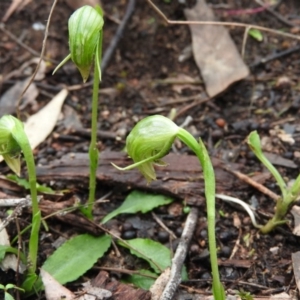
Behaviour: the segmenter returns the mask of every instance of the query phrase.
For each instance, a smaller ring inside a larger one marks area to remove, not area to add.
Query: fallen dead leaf
[[[74,10],[78,9],[80,7],[85,5],[89,5],[93,7],[97,6],[95,5],[100,5],[100,1],[98,0],[65,0],[65,1],[69,7],[70,7]]]
[[[6,272],[7,270],[11,269],[15,271],[16,273],[18,269],[18,272],[22,274],[23,274],[26,269],[26,266],[19,262],[15,254],[6,254],[3,260],[1,261],[0,266],[1,269]],[[10,246],[10,244],[9,237],[5,228],[0,231],[0,245],[5,246]],[[0,226],[2,226],[2,220],[0,220]]]
[[[294,272],[295,280],[299,291],[300,289],[300,251],[297,252],[293,253],[292,254],[292,263]]]
[[[75,295],[69,290],[56,281],[56,279],[52,277],[49,273],[42,269],[41,268],[40,275],[41,277],[45,288],[45,292],[46,298],[48,300],[59,300],[57,299],[71,300],[75,299]]]
[[[293,234],[299,236],[300,236],[300,207],[296,205],[292,207],[291,212],[294,218],[294,225]]]
[[[62,106],[69,92],[65,89],[63,89],[44,107],[40,111],[33,115],[29,117],[24,126],[25,131],[27,135],[32,149],[35,149],[39,144],[43,142],[52,131],[56,124],[58,118],[61,111]],[[3,161],[3,157],[0,155],[0,162]]]
[[[65,89],[63,89],[44,107],[40,111],[33,115],[29,117],[25,123],[24,128],[29,140],[30,144],[33,149],[46,139],[46,138],[53,130],[56,124],[58,118],[61,111],[62,106],[69,92]]]
[[[7,114],[11,114],[15,113],[18,100],[22,92],[27,85],[30,79],[28,78],[22,81],[18,81],[3,94],[0,99],[0,117]],[[39,93],[37,88],[35,84],[33,83],[32,83],[22,98],[22,106],[23,108],[29,104],[29,103],[35,105],[36,103],[36,97],[37,97]]]
[[[196,63],[200,70],[206,86],[206,90],[209,96],[213,97],[226,89],[231,84],[248,76],[249,70],[243,61],[227,30],[223,26],[205,25],[190,25],[192,37],[193,53]],[[204,0],[197,0],[197,4],[191,9],[185,9],[185,15],[188,21],[211,21],[215,20],[214,13]]]
[[[170,277],[170,268],[167,268],[156,280],[154,284],[152,285],[150,289],[151,295],[151,300],[158,300],[162,294]]]

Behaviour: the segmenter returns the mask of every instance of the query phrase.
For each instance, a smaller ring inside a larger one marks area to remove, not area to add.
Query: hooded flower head
[[[2,155],[5,161],[12,171],[19,175],[20,175],[20,157],[21,149],[14,137],[14,135],[19,129],[23,130],[23,123],[14,117],[10,115],[4,115],[0,120],[0,155]]]
[[[103,18],[99,12],[95,9],[87,5],[80,8],[73,13],[69,20],[68,26],[69,30],[69,46],[70,50],[71,58],[79,70],[85,83],[89,75],[91,67],[93,63],[96,50],[97,46],[99,42],[100,34],[104,23]]]
[[[166,117],[158,115],[154,115],[146,118],[137,123],[136,125],[128,136],[126,142],[126,146],[129,156],[134,160],[135,164],[146,179],[149,182],[156,179],[156,176],[153,164],[162,165],[166,164],[161,160],[169,151],[177,135],[179,128],[176,124]]]

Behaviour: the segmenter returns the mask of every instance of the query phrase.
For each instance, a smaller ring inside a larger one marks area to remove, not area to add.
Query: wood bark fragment
[[[131,164],[132,160],[123,153],[108,151],[101,152],[99,165],[97,173],[97,181],[103,185],[114,187],[119,192],[135,189],[139,189],[155,193],[159,193],[173,197],[181,200],[185,200],[188,205],[193,205],[200,206],[205,204],[203,175],[197,157],[186,155],[169,154],[164,161],[169,165],[162,168],[157,168],[157,180],[148,185],[138,170],[132,170],[124,172],[118,170],[111,165],[112,162],[121,167]],[[38,181],[44,183],[55,182],[61,185],[70,186],[74,185],[77,188],[81,188],[88,189],[89,167],[88,155],[83,153],[71,153],[52,163],[48,166],[37,166],[37,173]],[[234,191],[240,190],[248,186],[236,180],[235,176],[231,174],[223,169],[224,163],[217,158],[212,160],[214,166],[218,193],[228,193]],[[232,170],[236,170],[242,167],[237,164],[226,164]]]
[[[150,300],[151,298],[151,292],[140,289],[137,289],[127,284],[124,284],[117,281],[113,281],[109,278],[109,274],[108,273],[104,271],[100,271],[98,275],[92,281],[92,285],[98,287],[111,291],[113,295],[113,299],[116,300]]]

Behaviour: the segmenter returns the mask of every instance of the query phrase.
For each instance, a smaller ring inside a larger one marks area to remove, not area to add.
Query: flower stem
[[[38,205],[37,193],[36,184],[36,172],[34,159],[31,147],[28,139],[23,128],[14,133],[14,137],[17,142],[22,150],[26,163],[28,173],[28,177],[30,188],[31,197],[32,205],[32,224],[30,238],[29,243],[28,266],[28,274],[23,285],[23,286],[26,291],[30,291],[37,278],[36,271],[39,237],[39,233],[41,221],[41,212]]]
[[[204,144],[200,139],[199,144],[196,140],[189,132],[181,128],[180,127],[177,137],[181,140],[195,153],[198,158],[203,170],[205,185],[205,194],[207,209],[208,234],[209,242],[209,248],[211,265],[213,280],[213,292],[215,300],[225,300],[225,294],[224,289],[220,281],[218,265],[217,256],[217,251],[215,229],[215,179],[213,167],[210,159]]]
[[[92,105],[92,109],[91,140],[89,148],[90,173],[89,184],[89,192],[88,205],[86,210],[84,210],[85,215],[90,219],[92,219],[92,215],[93,205],[95,201],[96,181],[96,174],[98,165],[99,157],[99,152],[97,146],[97,131],[98,109],[98,99],[100,78],[100,74],[101,70],[98,68],[101,63],[102,51],[102,33],[101,31],[99,42],[99,53],[96,53],[96,56],[98,56],[98,63],[94,63],[94,73],[93,86]]]

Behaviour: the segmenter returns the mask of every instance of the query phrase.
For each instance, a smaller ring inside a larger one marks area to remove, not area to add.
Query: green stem
[[[23,152],[27,167],[28,174],[30,187],[31,196],[32,204],[32,226],[29,244],[29,273],[35,273],[36,269],[37,258],[38,246],[38,239],[41,220],[41,213],[38,204],[36,184],[36,172],[34,159],[31,147],[27,137],[25,139],[23,134],[21,139],[17,140],[17,136],[16,139],[20,146]]]
[[[205,193],[207,208],[208,235],[209,241],[209,246],[211,266],[212,270],[213,282],[213,292],[215,299],[220,300],[225,300],[225,294],[224,289],[220,281],[218,265],[217,256],[217,250],[215,230],[215,179],[213,167],[210,159],[206,149],[202,141],[197,142],[195,138],[188,132],[180,127],[177,137],[181,140],[195,153],[198,158],[203,170],[205,185]]]
[[[97,61],[94,65],[93,93],[92,98],[92,113],[91,136],[91,140],[89,148],[90,171],[89,186],[89,192],[88,205],[85,211],[86,216],[90,219],[92,219],[92,215],[93,205],[95,200],[96,184],[96,176],[98,165],[99,156],[99,152],[97,148],[97,131],[98,109],[98,100],[100,77],[100,73],[101,71],[99,67],[101,63],[102,51],[102,30],[100,36],[98,47],[98,53],[96,53],[97,58],[96,61]]]

